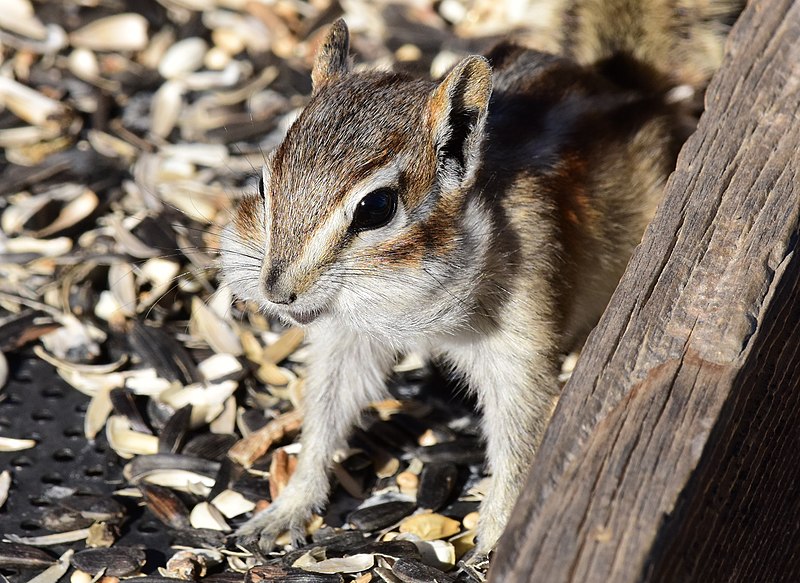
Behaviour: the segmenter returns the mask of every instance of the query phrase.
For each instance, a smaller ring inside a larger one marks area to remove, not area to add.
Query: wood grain
[[[599,325],[592,334],[555,413],[492,568],[491,580],[500,582],[759,581],[800,581],[800,354],[800,183],[800,4],[787,0],[752,1],[731,33],[725,61],[706,94],[707,107],[698,128],[683,149],[661,205]]]

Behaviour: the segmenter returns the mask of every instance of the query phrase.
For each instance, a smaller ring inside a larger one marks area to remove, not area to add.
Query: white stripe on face
[[[397,188],[403,160],[395,159],[391,165],[379,169],[371,175],[354,186],[344,200],[343,204],[327,217],[304,247],[299,258],[294,264],[287,267],[286,276],[292,278],[298,278],[311,271],[318,266],[330,248],[335,246],[350,226],[357,206],[361,199],[369,193],[379,188],[390,187]],[[405,209],[399,201],[398,208],[395,216],[389,224],[373,231],[365,231],[359,234],[359,241],[364,245],[372,245],[397,235],[405,225],[406,219]]]

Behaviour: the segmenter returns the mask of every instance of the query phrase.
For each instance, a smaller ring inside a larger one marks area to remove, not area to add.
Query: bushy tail
[[[696,88],[705,87],[711,76],[721,63],[726,35],[745,5],[745,0],[566,0],[559,11],[560,22],[555,23],[554,30],[558,31],[560,52],[584,64],[612,62],[621,58],[631,59],[653,69],[671,85],[689,85]]]

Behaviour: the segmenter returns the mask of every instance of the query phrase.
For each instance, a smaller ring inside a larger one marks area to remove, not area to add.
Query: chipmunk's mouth
[[[290,309],[286,311],[287,316],[298,324],[304,326],[310,324],[322,314],[322,309],[296,311]]]

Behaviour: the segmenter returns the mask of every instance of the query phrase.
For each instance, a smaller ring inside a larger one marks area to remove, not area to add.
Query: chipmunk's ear
[[[465,185],[473,178],[480,160],[481,143],[492,89],[491,69],[487,60],[479,56],[470,56],[461,61],[446,77],[431,95],[428,106],[429,121],[441,179],[445,188],[455,188]]]
[[[317,92],[322,87],[332,81],[348,73],[350,69],[349,60],[349,33],[345,21],[340,18],[333,23],[317,54],[312,71],[313,94]]]

